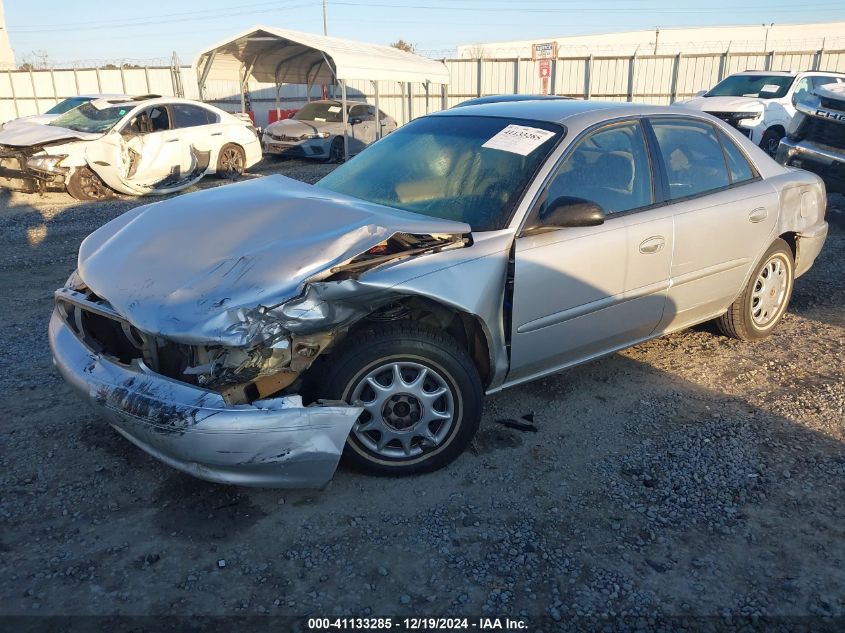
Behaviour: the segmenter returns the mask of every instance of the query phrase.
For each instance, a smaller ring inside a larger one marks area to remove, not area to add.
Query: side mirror
[[[603,224],[605,220],[605,213],[601,206],[594,202],[582,198],[562,196],[555,199],[540,213],[537,224],[530,231],[534,233],[561,228],[594,226]]]
[[[363,122],[363,119],[359,117],[351,117],[349,120],[349,124],[354,126]]]

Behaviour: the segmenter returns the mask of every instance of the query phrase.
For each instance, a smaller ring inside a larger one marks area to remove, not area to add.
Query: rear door
[[[636,119],[607,125],[586,134],[569,150],[546,186],[525,226],[558,196],[572,196],[600,203],[608,216],[600,226],[555,229],[545,233],[521,235],[515,240],[515,251],[510,382],[520,382],[648,338],[662,318],[668,284],[673,236],[672,214],[656,197],[644,125]]]
[[[725,309],[741,291],[751,267],[773,240],[779,209],[779,198],[775,188],[763,181],[738,144],[720,128],[706,121],[681,117],[650,118],[657,146],[657,157],[675,219],[675,239],[666,315],[659,329],[675,329],[704,320]]]
[[[179,142],[187,147],[187,151],[183,153],[182,173],[187,177],[201,177],[208,169],[211,163],[216,160],[220,149],[225,142],[224,125],[219,122],[219,118],[217,114],[201,106],[187,103],[172,103],[171,108],[174,128],[179,131]]]

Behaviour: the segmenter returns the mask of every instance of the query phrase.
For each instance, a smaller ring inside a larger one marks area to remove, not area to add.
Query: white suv
[[[723,120],[739,130],[768,153],[774,157],[780,141],[785,135],[790,123],[796,112],[796,104],[808,96],[819,86],[836,82],[845,82],[845,74],[829,72],[805,72],[747,71],[728,76],[709,91],[703,91],[695,98],[678,102],[674,105],[706,112]]]

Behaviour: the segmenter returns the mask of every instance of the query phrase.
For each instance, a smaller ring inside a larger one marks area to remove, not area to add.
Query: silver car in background
[[[49,333],[55,363],[66,380],[126,438],[171,466],[212,481],[265,486],[321,486],[331,478],[343,451],[352,464],[386,475],[419,473],[445,466],[465,449],[479,425],[484,396],[711,319],[725,334],[749,341],[769,336],[787,309],[795,279],[811,267],[827,236],[825,187],[814,174],[781,167],[734,128],[706,114],[658,106],[546,100],[470,106],[415,119],[312,186],[278,176],[208,190],[134,209],[89,235],[80,248],[78,269],[57,293]]]
[[[321,159],[339,164],[344,158],[343,136],[344,132],[344,122],[341,101],[323,100],[308,103],[291,118],[277,121],[269,125],[264,131],[262,138],[264,152],[270,154]],[[397,126],[395,120],[379,110],[376,117],[377,108],[361,102],[347,101],[349,155],[357,154],[379,138],[395,130]]]

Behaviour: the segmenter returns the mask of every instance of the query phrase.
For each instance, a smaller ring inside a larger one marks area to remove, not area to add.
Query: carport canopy
[[[260,82],[268,83],[327,84],[358,80],[448,84],[450,74],[443,63],[391,47],[258,25],[238,34],[199,53],[195,61],[201,90],[207,79],[229,79],[239,74],[242,78],[251,76]]]
[[[343,111],[347,112],[347,82],[351,80],[371,81],[374,89],[375,107],[379,107],[379,81],[400,82],[403,86],[415,83],[425,84],[427,95],[430,84],[448,85],[449,73],[444,63],[391,47],[264,26],[256,25],[199,53],[194,64],[197,74],[200,98],[205,99],[205,84],[209,80],[238,78],[243,109],[244,105],[244,90],[250,77],[262,83],[276,84],[277,108],[282,83],[304,84],[309,87],[316,84],[338,84],[341,88]],[[344,117],[344,154],[348,159],[348,125]],[[377,133],[381,135],[381,126],[376,125]],[[441,89],[444,102],[446,89]]]

